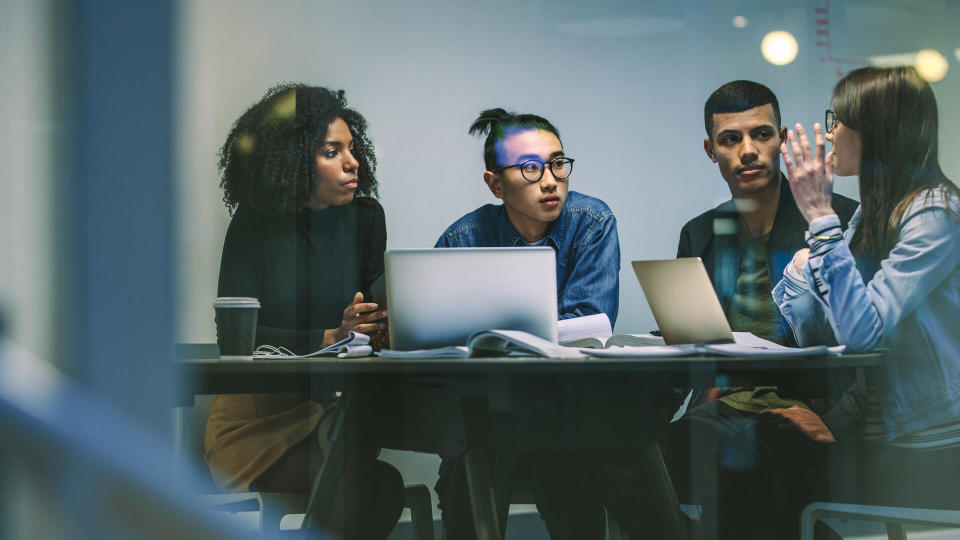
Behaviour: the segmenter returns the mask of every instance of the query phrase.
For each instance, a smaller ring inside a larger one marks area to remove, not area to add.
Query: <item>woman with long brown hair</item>
[[[933,90],[912,66],[885,68],[869,67],[853,71],[837,83],[824,129],[814,124],[814,146],[799,123],[790,133],[781,150],[797,205],[809,223],[808,248],[797,253],[774,292],[774,298],[801,345],[835,340],[854,352],[880,347],[889,348],[883,368],[871,374],[860,400],[865,421],[859,430],[836,434],[839,441],[854,439],[862,442],[858,465],[866,469],[861,492],[871,503],[939,507],[957,506],[956,486],[960,485],[960,269],[960,189],[945,176],[938,159],[938,111]],[[861,205],[844,234],[830,204],[834,175],[859,175]],[[832,151],[824,155],[825,138],[833,144]]]

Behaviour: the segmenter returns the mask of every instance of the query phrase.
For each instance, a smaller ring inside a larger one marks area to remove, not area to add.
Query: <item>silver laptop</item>
[[[697,257],[661,260],[633,261],[632,265],[666,344],[715,343],[734,343],[732,332],[701,259]]]
[[[409,350],[465,344],[468,337],[475,331],[487,329],[521,330],[557,343],[557,298],[555,253],[551,247],[524,247],[520,248],[448,248],[388,250],[385,255],[386,290],[391,350]]]

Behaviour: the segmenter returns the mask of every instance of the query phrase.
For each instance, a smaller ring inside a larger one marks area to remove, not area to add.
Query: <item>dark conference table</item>
[[[296,392],[317,396],[343,392],[338,418],[328,435],[333,445],[316,480],[304,521],[305,529],[324,523],[342,474],[348,448],[363,445],[464,457],[470,498],[479,540],[502,539],[511,487],[509,479],[494,478],[487,457],[491,453],[516,453],[559,450],[573,452],[636,449],[649,463],[660,482],[661,504],[675,507],[678,503],[656,442],[679,402],[668,389],[689,387],[779,385],[792,395],[821,396],[837,390],[837,374],[880,364],[881,352],[835,356],[783,357],[737,357],[607,358],[559,359],[524,357],[433,359],[327,358],[241,362],[202,358],[176,361],[184,384],[178,405],[192,406],[194,395],[211,394]]]

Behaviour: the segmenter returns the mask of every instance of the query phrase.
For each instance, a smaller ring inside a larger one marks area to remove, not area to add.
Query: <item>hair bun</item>
[[[489,133],[494,125],[513,116],[502,108],[495,108],[482,111],[478,117],[470,127],[468,133],[471,135],[476,135],[483,136]]]

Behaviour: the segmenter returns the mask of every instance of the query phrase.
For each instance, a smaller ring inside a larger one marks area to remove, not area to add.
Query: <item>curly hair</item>
[[[378,194],[375,172],[377,164],[373,145],[366,133],[367,123],[362,115],[348,107],[343,90],[336,91],[300,84],[284,83],[269,89],[262,99],[237,119],[219,153],[220,185],[224,192],[223,200],[232,216],[239,206],[258,212],[291,214],[304,207],[317,187],[316,154],[326,138],[329,124],[339,118],[347,124],[353,137],[354,148],[352,152],[359,164],[357,195],[374,197]]]

